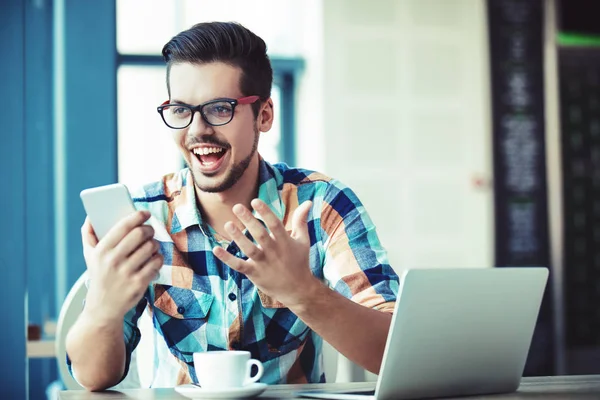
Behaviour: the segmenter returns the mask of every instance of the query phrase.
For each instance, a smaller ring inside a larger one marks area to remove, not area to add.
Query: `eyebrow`
[[[188,105],[188,104],[179,100],[175,99],[171,99],[170,102],[172,104],[177,104]]]

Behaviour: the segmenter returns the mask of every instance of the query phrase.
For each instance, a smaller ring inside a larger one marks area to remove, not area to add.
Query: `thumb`
[[[292,219],[292,231],[291,236],[295,239],[309,239],[308,230],[307,220],[308,214],[312,205],[312,201],[305,201],[295,210]]]

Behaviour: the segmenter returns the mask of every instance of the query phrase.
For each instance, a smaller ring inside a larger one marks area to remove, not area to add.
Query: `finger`
[[[251,270],[250,265],[249,267],[248,262],[237,257],[236,257],[221,247],[215,246],[213,249],[213,254],[220,260],[231,268],[247,276]]]
[[[258,212],[268,228],[271,232],[275,238],[286,236],[288,235],[282,222],[273,212],[263,201],[258,199],[254,199],[251,203],[252,207]]]
[[[307,218],[312,205],[312,201],[305,201],[296,209],[292,217],[292,233],[291,235],[293,238],[305,241],[309,241]]]
[[[254,239],[263,249],[272,246],[273,240],[269,233],[260,221],[256,219],[248,209],[241,204],[237,204],[232,209],[234,213],[238,218],[246,227]]]
[[[98,243],[98,239],[92,227],[88,217],[87,216],[81,228],[82,243],[84,247],[95,247]]]
[[[156,254],[158,253],[160,247],[157,241],[153,240],[149,240],[144,243],[131,254],[128,258],[126,262],[123,267],[130,273],[134,273],[138,270]]]
[[[115,250],[119,256],[124,257],[128,257],[141,246],[145,243],[152,240],[154,233],[154,229],[150,226],[146,225],[142,225],[134,228],[119,242],[115,248]]]
[[[247,257],[256,260],[261,258],[263,254],[262,250],[260,249],[249,239],[230,221],[224,225],[224,229],[228,232],[232,239]]]
[[[115,248],[120,241],[136,227],[141,225],[150,218],[150,213],[147,211],[137,211],[120,220],[115,226],[113,226],[102,240],[100,245],[107,248]]]
[[[153,280],[157,275],[162,267],[164,262],[164,257],[160,253],[156,253],[148,260],[136,274],[141,280],[145,282],[149,282]]]

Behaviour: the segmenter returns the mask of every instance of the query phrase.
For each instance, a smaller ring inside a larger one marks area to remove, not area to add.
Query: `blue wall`
[[[114,182],[117,178],[116,87],[116,18],[114,1],[68,0],[14,0],[2,3],[0,15],[0,34],[4,39],[0,75],[2,79],[0,93],[4,103],[0,110],[1,125],[0,168],[5,194],[0,205],[0,216],[4,229],[0,230],[0,266],[5,284],[3,295],[5,299],[4,316],[7,325],[0,336],[0,353],[8,359],[0,371],[0,399],[16,399],[33,398],[44,398],[47,385],[57,377],[55,359],[26,359],[26,324],[31,323],[41,325],[48,319],[55,319],[66,292],[85,269],[81,250],[80,227],[84,219],[84,212],[79,199],[79,191],[86,187]]]
[[[52,92],[53,115],[52,140],[52,184],[46,194],[52,197],[52,209],[44,211],[54,216],[48,260],[53,260],[49,264],[54,266],[55,286],[40,290],[36,304],[31,304],[30,309],[47,307],[44,299],[55,300],[54,310],[59,310],[68,290],[85,270],[85,263],[82,255],[80,229],[85,217],[79,196],[81,190],[88,187],[117,182],[116,66],[116,10],[114,1],[68,0],[54,0],[52,16],[53,35]]]
[[[61,8],[55,5],[54,82],[55,121],[54,126],[54,191],[56,223],[55,229],[57,281],[57,300],[60,305],[66,293],[85,269],[82,255],[80,229],[85,217],[79,196],[81,190],[88,187],[117,182],[116,65],[116,13],[114,1],[68,0],[55,0],[64,4]]]
[[[54,224],[53,201],[53,166],[52,162],[53,146],[52,134],[52,6],[50,2],[38,1],[26,1],[25,6],[25,82],[24,86],[25,100],[25,144],[26,154],[25,177],[25,201],[27,288],[29,296],[28,323],[42,325],[48,319],[53,319],[56,313],[54,293],[55,280],[53,228]],[[29,398],[34,399],[44,399],[46,386],[58,377],[55,359],[29,359]]]
[[[5,301],[3,309],[3,320],[5,324],[1,334],[0,351],[4,359],[0,376],[0,399],[21,399],[26,397],[26,375],[27,363],[25,358],[26,306],[25,299],[26,265],[25,182],[26,148],[25,119],[25,77],[24,73],[25,59],[25,33],[24,29],[25,11],[24,1],[12,1],[4,3],[0,15],[0,37],[4,38],[2,51],[0,96],[4,104],[0,109],[1,130],[0,159],[0,168],[4,192],[0,206],[0,218],[2,225],[0,240],[0,269],[3,280],[3,297]]]

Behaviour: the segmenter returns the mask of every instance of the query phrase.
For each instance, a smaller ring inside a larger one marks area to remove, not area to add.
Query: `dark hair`
[[[254,113],[257,117],[261,103],[270,98],[273,75],[272,68],[268,57],[266,44],[261,38],[240,24],[232,22],[207,22],[197,24],[173,37],[162,49],[162,54],[167,66],[167,88],[170,97],[170,88],[169,79],[171,65],[179,63],[191,63],[200,64],[214,62],[221,62],[240,68],[242,72],[240,84],[240,90],[244,96],[258,95],[262,101],[253,104]]]

